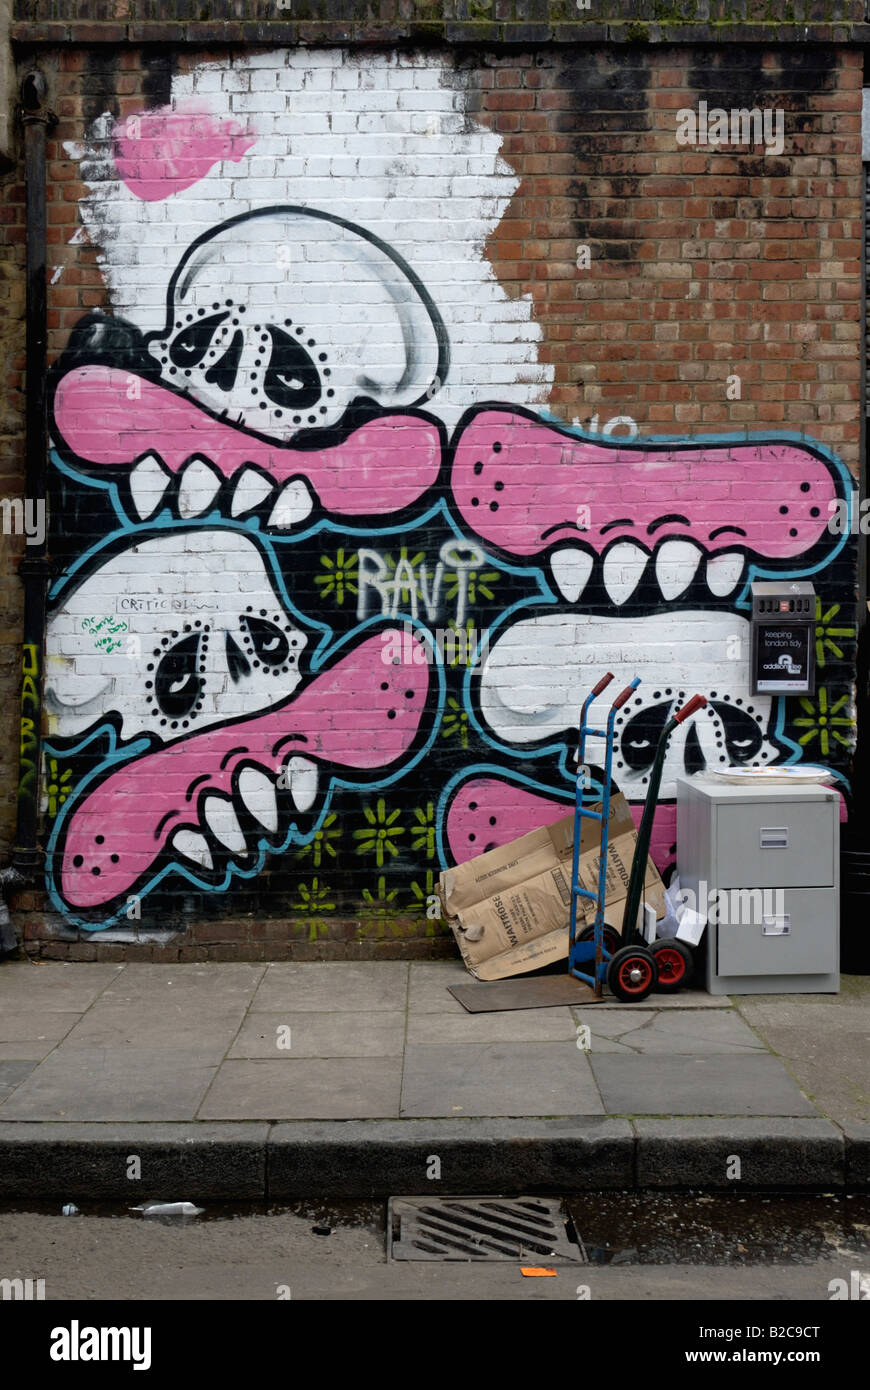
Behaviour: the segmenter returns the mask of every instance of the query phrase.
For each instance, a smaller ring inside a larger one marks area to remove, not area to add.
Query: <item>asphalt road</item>
[[[0,1211],[0,1278],[44,1278],[46,1300],[485,1300],[801,1300],[828,1302],[839,1288],[857,1289],[870,1298],[870,1199],[834,1197],[784,1199],[610,1195],[569,1200],[570,1211],[588,1249],[589,1263],[535,1261],[557,1271],[555,1276],[524,1277],[517,1263],[389,1262],[385,1248],[385,1213],[380,1203],[343,1208],[298,1204],[292,1209],[232,1213],[209,1210],[199,1217],[180,1220],[91,1212],[65,1217],[54,1211]]]

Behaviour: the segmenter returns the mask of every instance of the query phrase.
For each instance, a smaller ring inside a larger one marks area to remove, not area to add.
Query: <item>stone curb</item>
[[[664,1118],[627,1119],[594,1116],[531,1119],[399,1120],[191,1123],[0,1123],[0,1200],[121,1200],[133,1205],[146,1200],[279,1201],[299,1197],[369,1198],[430,1193],[557,1193],[644,1188],[787,1191],[866,1191],[870,1180],[870,1125],[839,1129],[824,1119]],[[140,1159],[140,1177],[133,1177],[134,1159]],[[731,1161],[735,1157],[740,1159],[739,1179]]]

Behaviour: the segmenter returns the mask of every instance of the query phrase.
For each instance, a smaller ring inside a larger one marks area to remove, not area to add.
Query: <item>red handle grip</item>
[[[600,695],[613,679],[613,673],[607,673],[593,688],[591,692],[592,697]]]
[[[680,711],[674,716],[675,722],[680,723],[693,714],[700,708],[708,703],[706,696],[697,694],[692,697]]]
[[[635,692],[635,687],[629,685],[620,693],[614,701],[611,707],[613,709],[618,709],[622,707]]]

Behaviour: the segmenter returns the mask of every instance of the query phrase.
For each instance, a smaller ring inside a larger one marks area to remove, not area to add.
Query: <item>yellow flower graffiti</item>
[[[460,745],[465,750],[468,746],[468,715],[454,698],[449,697],[447,703],[450,713],[445,713],[441,733],[443,738],[450,738],[458,734]]]
[[[840,604],[833,604],[825,614],[821,613],[821,599],[817,596],[815,602],[815,615],[816,619],[815,630],[816,658],[817,664],[821,669],[826,663],[826,649],[842,660],[844,654],[842,648],[832,639],[837,638],[855,638],[856,631],[854,627],[834,627],[830,624],[840,610]]]
[[[405,833],[404,828],[396,824],[401,813],[400,808],[388,814],[384,798],[379,798],[374,811],[369,807],[364,807],[364,815],[368,824],[365,828],[354,831],[354,838],[359,841],[357,853],[375,853],[377,868],[383,868],[386,853],[395,858],[398,854],[398,848],[393,842],[394,838]]]
[[[817,704],[806,698],[800,698],[800,704],[807,716],[794,719],[795,726],[806,728],[807,732],[798,738],[800,746],[806,746],[818,738],[821,754],[826,757],[831,753],[831,739],[845,747],[851,747],[852,739],[840,733],[838,729],[851,728],[856,723],[852,717],[837,717],[842,709],[848,705],[848,696],[844,695],[829,706],[827,691],[822,687],[818,692]]]
[[[67,798],[70,790],[69,784],[73,772],[68,768],[58,777],[58,762],[54,759],[49,759],[49,775],[50,779],[47,786],[48,804],[48,813],[51,818],[55,817]]]
[[[356,552],[345,554],[345,549],[341,548],[336,551],[334,559],[328,556],[321,556],[320,563],[327,570],[325,574],[315,576],[315,583],[320,589],[323,598],[334,594],[336,604],[343,606],[345,594],[357,595],[356,574],[358,559]]]

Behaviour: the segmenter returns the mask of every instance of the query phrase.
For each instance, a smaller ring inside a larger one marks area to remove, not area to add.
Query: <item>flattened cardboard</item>
[[[438,887],[442,903],[467,968],[478,980],[496,980],[535,970],[567,956],[574,821],[573,814],[441,874]],[[611,798],[605,901],[608,922],[619,930],[637,836],[628,804],[619,793]],[[600,824],[585,816],[581,825],[580,885],[596,892],[599,860]],[[664,887],[652,861],[647,862],[644,897],[655,909],[657,918],[665,915]],[[578,899],[578,917],[590,924],[594,918],[594,902]]]

